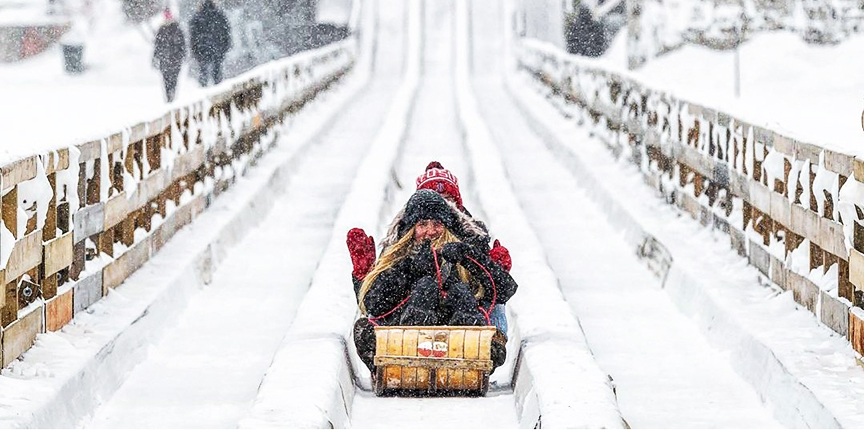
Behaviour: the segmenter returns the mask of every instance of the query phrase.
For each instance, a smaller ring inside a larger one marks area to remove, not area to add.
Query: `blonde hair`
[[[380,274],[394,266],[397,262],[406,257],[410,253],[413,240],[415,227],[411,227],[397,242],[385,249],[370,272],[366,275],[359,291],[359,308],[364,315],[367,314],[364,300],[366,295],[377,278]],[[441,235],[432,241],[432,246],[436,251],[441,249],[444,244],[461,241],[454,235],[446,227]],[[463,282],[469,283],[469,273],[463,266],[457,265],[456,267],[459,275]]]

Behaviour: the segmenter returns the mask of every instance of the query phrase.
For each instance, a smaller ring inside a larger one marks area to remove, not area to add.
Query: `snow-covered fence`
[[[864,159],[804,142],[717,110],[677,98],[645,85],[630,74],[606,71],[546,44],[531,40],[522,40],[517,52],[520,68],[535,76],[550,100],[566,116],[586,115],[596,125],[595,132],[616,156],[629,159],[639,168],[647,183],[657,189],[670,204],[675,204],[707,227],[729,234],[730,245],[777,285],[792,292],[795,300],[815,314],[818,320],[849,340],[859,353],[864,353],[864,208]]]
[[[188,106],[174,108],[154,120],[145,121],[98,140],[20,159],[0,166],[0,184],[2,188],[0,228],[0,277],[6,288],[0,296],[0,319],[2,323],[2,363],[4,367],[30,348],[39,332],[60,330],[71,319],[118,286],[153,255],[180,229],[202,212],[278,140],[277,125],[336,82],[353,66],[356,56],[356,40],[352,39],[267,64],[217,86],[207,97]]]

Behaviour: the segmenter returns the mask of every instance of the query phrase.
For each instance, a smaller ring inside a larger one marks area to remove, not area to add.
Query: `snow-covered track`
[[[409,184],[401,188],[392,182],[394,175],[407,184],[429,160],[423,157],[443,157],[446,164],[466,167],[461,174],[474,180],[465,190],[469,203],[478,214],[488,213],[491,204],[475,196],[507,196],[506,181],[499,170],[489,173],[479,155],[466,152],[462,144],[477,146],[474,136],[464,143],[457,130],[477,134],[477,112],[466,112],[464,93],[468,76],[454,79],[451,55],[469,55],[458,47],[466,43],[463,22],[461,30],[455,23],[468,18],[464,13],[451,16],[456,3],[410,2],[412,53],[403,90],[405,104],[395,103],[388,123],[364,163],[376,166],[375,172],[359,172],[356,187],[341,211],[336,231],[292,328],[266,376],[249,419],[241,422],[241,427],[421,426],[425,416],[440,416],[435,425],[459,425],[468,422],[499,427],[550,425],[623,427],[608,376],[597,367],[575,321],[555,288],[554,276],[534,270],[521,271],[527,286],[523,295],[525,312],[512,314],[508,362],[492,376],[498,384],[487,399],[376,399],[369,389],[368,373],[355,358],[349,330],[355,317],[356,302],[342,275],[350,271],[341,231],[357,225],[381,232],[392,216],[381,217],[382,211],[392,215],[413,189]],[[521,237],[504,234],[505,240],[512,240],[525,265],[534,268],[545,267],[539,246],[528,246]],[[541,302],[557,308],[547,316],[532,316],[529,309]],[[499,213],[519,211],[510,197],[508,209],[492,203],[491,208]],[[422,45],[426,59],[419,68],[417,52]],[[528,328],[527,344],[520,336],[522,323]],[[424,28],[425,39],[417,30],[424,20],[431,20]],[[465,58],[456,72],[465,75]],[[504,222],[496,216],[493,223],[505,229]],[[381,202],[390,208],[383,210],[370,202]],[[457,116],[441,112],[449,109],[458,112]],[[447,24],[455,33],[448,39]],[[442,16],[429,10],[449,11]],[[419,70],[424,72],[418,89]],[[444,33],[431,38],[436,29]],[[520,224],[505,228],[520,230]]]
[[[825,327],[818,327],[807,309],[795,308],[790,294],[781,294],[752,268],[720,237],[713,236],[694,220],[682,220],[681,213],[669,208],[640,177],[616,161],[603,142],[587,130],[576,127],[540,96],[529,89],[518,76],[506,85],[519,106],[519,111],[534,131],[543,137],[544,144],[582,186],[586,194],[606,215],[610,223],[625,232],[626,241],[635,249],[644,249],[644,243],[652,242],[655,248],[663,249],[667,262],[657,273],[661,278],[661,286],[680,312],[692,319],[714,348],[729,352],[728,361],[757,394],[769,404],[773,417],[783,425],[793,427],[858,427],[864,417],[861,404],[855,400],[864,394],[864,389],[847,382],[864,379],[864,372],[856,363],[856,357],[843,338],[835,335]],[[626,196],[612,192],[614,188],[634,190]],[[661,266],[646,254],[645,263],[656,268]],[[578,153],[568,142],[575,140],[581,143]]]
[[[5,406],[2,421],[5,427],[71,427],[95,408],[102,399],[110,397],[131,369],[146,355],[146,347],[163,333],[197,289],[211,280],[212,273],[223,259],[226,251],[272,206],[274,193],[291,177],[297,161],[301,159],[305,150],[303,143],[311,140],[330,125],[347,102],[364,86],[363,76],[330,95],[323,95],[297,114],[302,124],[290,124],[282,129],[283,144],[273,149],[231,187],[214,196],[207,211],[204,193],[183,205],[165,219],[161,226],[175,226],[178,232],[173,239],[161,245],[146,264],[107,297],[90,306],[80,305],[73,321],[61,331],[38,335],[35,347],[0,377],[0,402]],[[82,279],[99,281],[96,286],[102,293],[101,270]],[[149,250],[149,240],[137,242],[136,247]],[[190,222],[194,217],[195,223],[184,230],[176,226]],[[81,282],[73,289],[77,296]],[[170,236],[165,232],[162,240]]]

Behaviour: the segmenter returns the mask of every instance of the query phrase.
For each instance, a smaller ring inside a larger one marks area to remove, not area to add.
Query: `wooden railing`
[[[548,91],[550,100],[567,116],[575,109],[586,111],[603,139],[616,156],[627,157],[639,168],[647,183],[661,192],[669,203],[676,205],[706,226],[727,233],[732,247],[781,288],[792,291],[795,300],[815,314],[818,320],[849,340],[859,353],[864,353],[864,196],[864,159],[795,139],[764,127],[754,125],[725,112],[677,98],[642,83],[633,76],[608,71],[537,41],[522,40],[518,54],[520,67],[537,78]]]
[[[214,89],[208,97],[98,140],[21,159],[0,166],[2,221],[0,228],[0,277],[5,285],[5,293],[0,295],[2,331],[2,363],[4,367],[30,348],[39,332],[59,330],[80,312],[122,284],[125,279],[161,249],[175,233],[202,212],[252,164],[278,142],[280,123],[338,80],[353,67],[356,55],[356,39],[351,39],[261,66]]]

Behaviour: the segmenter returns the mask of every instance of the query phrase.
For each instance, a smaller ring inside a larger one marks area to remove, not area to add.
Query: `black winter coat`
[[[170,72],[179,72],[184,59],[186,56],[186,48],[185,35],[176,20],[163,25],[158,31],[155,38],[153,64],[157,68],[163,73]]]
[[[226,53],[231,49],[231,39],[230,26],[224,13],[215,6],[212,1],[208,0],[203,4],[201,9],[194,15],[190,23],[191,48],[193,56],[200,63],[222,62]]]
[[[428,257],[419,254],[405,257],[388,270],[378,275],[363,299],[369,317],[378,317],[395,309],[393,313],[377,321],[381,325],[392,325],[398,322],[403,309],[396,309],[403,300],[409,296],[416,282],[427,275],[437,279],[437,275],[434,264],[430,264]],[[515,293],[518,286],[508,272],[488,257],[488,249],[484,251],[474,246],[470,255],[486,269],[489,274],[472,262],[468,261],[461,263],[469,272],[475,282],[483,287],[483,295],[478,299],[479,305],[488,309],[494,298],[496,304],[505,304]],[[456,283],[461,282],[454,265],[448,272],[442,275],[443,288],[446,292]],[[439,264],[445,267],[444,260],[438,253]],[[355,279],[355,292],[359,292],[359,282]],[[495,284],[494,290],[490,279],[490,275]]]

